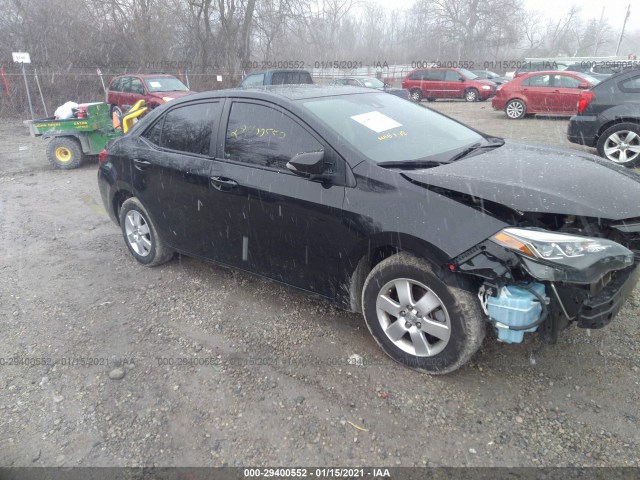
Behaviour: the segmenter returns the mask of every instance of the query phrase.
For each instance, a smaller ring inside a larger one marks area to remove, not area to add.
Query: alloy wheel
[[[604,151],[606,158],[616,163],[625,164],[637,160],[640,155],[640,135],[633,131],[627,130],[621,130],[610,135],[606,140],[604,146]]]
[[[126,214],[125,225],[125,231],[130,247],[139,255],[143,257],[149,255],[152,245],[150,231],[149,227],[144,217],[137,210],[131,210]]]

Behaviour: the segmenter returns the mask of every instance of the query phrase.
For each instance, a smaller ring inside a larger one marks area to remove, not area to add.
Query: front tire
[[[423,97],[422,92],[420,89],[415,88],[410,91],[410,97],[413,102],[418,103],[422,100]]]
[[[159,265],[166,262],[172,258],[174,253],[171,249],[167,247],[157,233],[157,230],[147,211],[138,199],[134,197],[126,200],[122,205],[119,215],[119,219],[122,233],[126,244],[130,252],[139,263],[150,267]]]
[[[478,101],[479,97],[479,91],[473,88],[469,88],[471,89],[466,90],[464,95],[467,102],[474,102]]]
[[[632,123],[622,123],[611,126],[599,137],[597,144],[597,150],[599,155],[618,164],[628,167],[633,167],[640,164],[640,125]]]
[[[49,143],[47,147],[47,157],[50,164],[56,168],[65,169],[71,169],[78,168],[82,162],[84,157],[80,143],[73,138],[67,137],[54,137]]]
[[[406,253],[399,253],[380,262],[371,272],[365,281],[362,297],[362,310],[369,330],[382,349],[394,360],[406,366],[432,374],[444,374],[454,371],[467,362],[480,347],[484,338],[485,324],[477,299],[471,294],[459,288],[446,285],[437,277],[429,263],[422,259]]]
[[[522,100],[518,99],[513,99],[506,104],[505,109],[506,116],[510,119],[521,119],[525,117],[526,113],[526,105]]]

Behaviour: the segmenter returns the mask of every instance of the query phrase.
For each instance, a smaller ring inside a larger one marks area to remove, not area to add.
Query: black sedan
[[[99,186],[106,210],[120,229],[129,252],[141,265],[153,266],[168,261],[177,252],[251,272],[322,296],[344,308],[363,313],[370,332],[387,354],[402,364],[431,373],[449,373],[467,362],[481,345],[487,326],[504,342],[519,343],[527,332],[537,331],[545,341],[554,342],[559,332],[572,323],[584,328],[601,328],[615,317],[637,281],[636,257],[640,255],[640,191],[637,178],[625,169],[591,155],[519,143],[485,135],[436,112],[371,89],[315,85],[207,92],[179,99],[154,110],[125,136],[112,141],[100,155]]]
[[[329,85],[348,86],[352,86],[368,88],[373,88],[397,96],[406,100],[411,100],[411,97],[407,89],[394,87],[374,77],[342,77],[333,80]]]
[[[571,117],[568,127],[567,136],[569,141],[596,148],[599,155],[615,163],[629,167],[635,167],[640,166],[640,67],[624,71],[609,78],[590,89],[581,92],[578,102],[578,114]]]

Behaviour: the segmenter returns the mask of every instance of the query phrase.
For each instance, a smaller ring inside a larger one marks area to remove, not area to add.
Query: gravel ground
[[[557,346],[541,348],[534,335],[522,345],[502,345],[490,334],[479,352],[465,368],[445,377],[430,377],[394,364],[376,346],[360,316],[335,309],[322,300],[258,278],[184,257],[152,270],[137,265],[127,252],[118,228],[109,221],[100,201],[94,161],[74,171],[53,170],[45,161],[45,141],[30,138],[20,122],[0,122],[0,372],[0,466],[222,466],[267,465],[346,466],[367,465],[416,466],[640,466],[639,350],[638,289],[610,328],[590,332],[575,328],[563,333]],[[438,102],[428,105],[492,134],[563,146],[567,120],[550,118],[509,121],[487,103]],[[348,360],[354,353],[363,358],[359,365]]]

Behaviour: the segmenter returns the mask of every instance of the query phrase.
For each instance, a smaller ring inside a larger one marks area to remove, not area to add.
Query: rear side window
[[[209,155],[212,133],[217,125],[220,113],[219,103],[215,102],[192,104],[172,109],[165,115],[159,144],[161,147],[182,152],[201,155]],[[150,135],[156,135],[150,129]]]
[[[224,155],[226,159],[286,171],[286,163],[297,153],[321,151],[323,146],[294,120],[275,109],[264,105],[240,102],[235,102],[232,106],[228,123],[225,142]]]
[[[242,82],[242,86],[262,86],[264,82],[264,73],[260,74],[256,74],[250,75],[243,80]]]
[[[640,93],[640,75],[632,77],[624,81],[619,84],[620,89],[624,92],[631,93]]]
[[[121,78],[118,85],[119,85],[119,91],[124,92],[126,93],[131,91],[131,82],[132,78],[130,77],[124,77],[122,78]]]
[[[535,75],[528,78],[522,81],[521,86],[537,87],[550,87],[550,77],[547,73],[547,75]]]
[[[122,78],[116,78],[112,83],[109,88],[109,90],[114,91],[121,91],[120,82],[121,84]]]
[[[445,77],[445,71],[443,70],[428,70],[430,71],[425,71],[425,75],[424,80],[433,81],[443,81]]]

